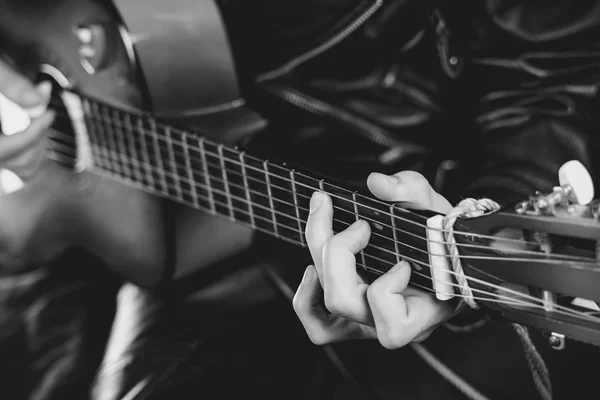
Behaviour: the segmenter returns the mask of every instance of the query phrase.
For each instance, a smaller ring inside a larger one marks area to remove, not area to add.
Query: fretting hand
[[[311,199],[310,212],[306,228],[307,243],[314,263],[306,269],[303,279],[294,297],[293,306],[312,342],[316,344],[323,344],[350,339],[378,339],[383,346],[389,349],[399,348],[411,342],[425,340],[439,324],[451,317],[454,310],[449,304],[437,300],[429,293],[408,286],[412,268],[405,262],[401,262],[370,284],[365,283],[357,273],[355,254],[366,246],[370,237],[370,226],[364,221],[358,221],[343,231],[334,235],[332,229],[333,209],[330,197],[317,191]],[[371,192],[382,200],[396,202],[405,207],[415,209],[427,209],[446,214],[452,207],[444,197],[435,192],[423,176],[413,171],[404,171],[391,176],[374,173],[369,176],[367,184]]]

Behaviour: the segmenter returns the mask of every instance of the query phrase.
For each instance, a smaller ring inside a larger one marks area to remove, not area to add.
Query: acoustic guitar
[[[528,200],[457,221],[451,230],[441,224],[444,217],[431,212],[411,210],[375,199],[344,184],[278,161],[259,158],[233,145],[249,133],[227,128],[230,121],[245,118],[251,126],[260,125],[260,118],[244,108],[237,89],[231,56],[227,51],[227,41],[215,4],[208,0],[145,1],[143,6],[132,0],[97,2],[89,0],[0,1],[0,34],[11,63],[34,78],[51,79],[56,86],[50,103],[59,116],[50,137],[50,162],[43,176],[16,192],[0,197],[0,214],[36,211],[33,228],[19,234],[35,240],[53,240],[65,247],[80,246],[102,258],[112,268],[139,285],[152,286],[160,279],[165,262],[162,210],[163,198],[177,205],[178,272],[211,264],[248,246],[254,232],[262,232],[294,245],[306,246],[304,232],[310,195],[316,190],[330,194],[334,203],[334,231],[342,230],[358,218],[368,221],[373,231],[369,245],[357,255],[357,265],[372,275],[382,274],[403,258],[413,267],[411,283],[445,300],[467,295],[460,288],[469,285],[469,300],[507,319],[547,331],[556,347],[562,346],[564,336],[600,346],[600,267],[597,251],[600,234],[599,209],[587,173],[578,162],[569,163],[560,172],[560,185],[550,194],[534,193]],[[507,227],[525,231],[524,239],[501,238],[494,234]],[[460,261],[462,273],[451,266]]]

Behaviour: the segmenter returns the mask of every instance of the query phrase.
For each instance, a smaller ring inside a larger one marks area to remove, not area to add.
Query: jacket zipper
[[[397,139],[379,126],[342,109],[294,89],[286,85],[270,85],[264,88],[272,94],[291,104],[315,115],[325,117],[347,126],[353,131],[371,141],[387,148],[393,148],[397,147],[410,148],[414,150],[425,150],[423,146]]]
[[[375,0],[375,2],[364,11],[354,20],[348,25],[338,32],[317,46],[293,58],[274,70],[263,73],[257,76],[257,82],[260,83],[283,76],[295,68],[306,62],[331,49],[340,43],[365,23],[376,11],[380,9],[383,4],[383,0]]]

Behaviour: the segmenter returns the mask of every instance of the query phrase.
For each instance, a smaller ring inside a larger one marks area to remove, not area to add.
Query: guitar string
[[[382,201],[364,196],[358,193],[354,193],[357,197],[378,204],[386,209],[384,210],[374,208],[345,198],[333,193],[328,193],[332,196],[336,197],[351,204],[357,204],[362,207],[369,209],[376,213],[400,220],[421,227],[426,227],[426,225],[410,220],[408,220],[399,215],[391,213],[385,210],[390,208],[390,204]],[[500,238],[493,236],[478,234],[456,230],[452,232],[456,235],[464,235],[486,239],[492,239],[496,241],[510,242],[514,239],[504,238]],[[183,148],[186,144],[173,139],[169,140],[163,138],[154,131],[134,130],[135,132],[151,136],[163,141],[168,144],[179,144]],[[272,172],[249,165],[245,165],[245,169],[251,169],[259,172],[282,180],[288,183],[292,183],[289,178],[277,175]],[[427,220],[427,217],[404,208],[398,207],[393,207],[403,212],[408,213],[417,217],[423,220]],[[121,133],[125,133],[122,129],[131,129],[134,127],[124,127],[117,122],[112,122],[108,116],[104,116],[105,119],[99,121],[106,123],[112,123],[121,128]],[[269,164],[269,168],[276,168],[287,174],[291,171],[277,164]],[[351,191],[333,184],[326,182],[326,184],[334,189],[353,194]],[[296,184],[314,191],[319,190],[301,182],[295,182]],[[226,161],[233,164],[242,165],[236,158]],[[320,183],[322,181],[300,173],[298,174]],[[218,154],[205,151],[206,155],[220,158]],[[186,131],[178,131],[183,135],[190,135]],[[223,144],[214,144],[218,148],[223,148]],[[247,156],[259,162],[263,161],[250,156]],[[442,232],[449,232],[445,229],[435,229]],[[289,189],[281,188],[282,190],[289,191]],[[179,151],[177,155],[182,155]],[[231,148],[230,151],[236,151]],[[109,118],[107,122],[105,118]],[[515,242],[523,242],[518,240]]]
[[[527,294],[496,284],[476,278],[467,276],[467,280],[471,280],[471,283],[476,283],[525,298],[533,303],[545,304],[543,300],[528,294]],[[552,304],[556,309],[569,314],[570,316],[575,315],[589,317],[589,315],[558,304]],[[459,284],[435,278],[432,276],[428,276],[418,271],[413,271],[413,273],[436,282],[440,282],[444,284],[448,284],[456,288],[460,288]],[[505,297],[511,299],[513,299],[507,296],[501,296],[494,292],[485,291],[477,288],[470,288],[474,291],[487,294],[492,294],[498,297]],[[434,267],[428,264],[412,259],[409,257],[404,257],[409,261],[417,263],[426,267],[433,271]],[[371,255],[367,255],[371,258],[383,263],[386,263],[391,266],[396,265],[387,261]],[[451,269],[446,271],[456,277],[460,275]],[[462,296],[461,297],[466,298],[466,296]]]
[[[476,278],[468,277],[469,280],[485,285],[490,286],[505,292],[513,292],[513,294],[523,297],[525,296],[522,293],[514,291],[514,292],[504,287],[491,284],[490,283]],[[381,262],[391,267],[395,264],[385,260],[384,260],[370,254],[365,254],[365,256]],[[406,256],[405,259],[414,263],[422,265],[431,269],[432,267],[426,263]],[[530,295],[529,300],[533,302],[534,301],[541,302],[543,301]],[[416,272],[416,274],[426,277],[428,279],[432,279],[426,275]],[[570,311],[570,315],[574,315],[573,311],[567,308],[565,309]],[[490,291],[490,293],[497,297],[499,296]],[[450,271],[451,274],[455,275],[454,271]],[[266,221],[270,223],[271,221],[265,218]],[[127,179],[120,176],[117,176],[122,179]],[[271,231],[267,231],[268,233],[272,233]],[[298,241],[293,243],[298,244]],[[460,257],[463,258],[469,258],[468,257]],[[374,270],[373,267],[369,269]]]
[[[426,242],[427,239],[411,232],[405,231],[375,220],[373,220],[365,216],[363,219],[371,221],[375,224],[381,225],[415,237]],[[275,213],[283,216],[287,218],[297,225],[300,220],[280,211],[257,203],[255,206],[262,208],[270,213]],[[556,255],[555,253],[554,258],[564,260],[575,260],[589,262],[590,258],[579,257],[568,255]],[[210,189],[226,196],[233,197],[238,201],[244,202],[248,200],[235,195],[215,188]],[[543,253],[533,251],[521,250],[509,250],[514,254],[524,255],[531,254],[541,256]],[[485,246],[469,244],[462,244],[458,246],[490,250],[490,248]],[[380,234],[373,229],[373,234],[380,237],[384,240],[394,243],[394,241],[386,236]],[[193,197],[204,197],[204,196],[189,192],[183,188],[177,188],[181,191]],[[403,246],[408,247],[425,254],[430,254],[425,251],[416,247],[403,243]],[[296,231],[300,233],[295,226],[293,227],[280,223],[281,227]],[[152,166],[136,160],[136,162],[145,168],[152,170]],[[288,203],[275,199],[292,207],[296,207],[294,204]],[[341,211],[348,212],[348,210],[337,207],[333,206]],[[261,217],[264,221],[270,222],[271,220],[265,217]],[[448,242],[437,241],[431,241],[437,243],[446,244]],[[477,256],[464,256],[468,258],[482,258]],[[173,185],[169,186],[166,182],[167,189],[173,189]],[[203,185],[195,185],[197,189],[198,187],[206,189]],[[243,210],[237,209],[235,211],[251,212],[248,210]],[[298,208],[304,211],[308,211],[307,209],[298,206]],[[341,220],[336,220],[339,222],[348,224]],[[247,190],[238,185],[240,189]],[[254,193],[258,194],[260,193],[250,190]],[[224,206],[228,208],[232,208],[228,205]],[[510,260],[516,260],[513,256]],[[219,183],[224,183],[218,179]],[[97,157],[99,161],[101,157]],[[309,198],[307,195],[303,197]],[[485,259],[489,258],[483,257]]]
[[[114,158],[121,158],[121,155],[109,149],[94,144],[93,147],[96,147],[100,153],[108,151],[114,154],[101,161],[108,161],[108,164],[115,162],[124,163],[128,162],[132,164],[128,169],[135,170],[132,166],[140,166],[149,171],[153,172],[160,168],[151,165],[143,161],[126,158],[118,161]],[[423,237],[408,231],[394,227],[381,221],[376,220],[366,216],[361,216],[361,218],[372,222],[377,225],[395,230],[398,232],[413,236],[421,240],[425,240]],[[188,182],[189,186],[195,189],[200,188],[209,191],[215,191],[226,196],[230,195],[219,189],[210,187],[202,184]],[[232,182],[228,182],[229,185],[251,193],[262,198],[266,199],[266,195],[249,187],[247,188]],[[273,212],[292,219],[289,215],[278,210],[274,210],[257,202],[252,204],[269,212]],[[162,185],[167,186],[168,189],[176,189],[184,192],[192,197],[198,195],[183,188],[176,187],[169,182],[162,182]],[[276,202],[308,212],[309,210],[305,208],[277,198],[272,198]],[[513,243],[519,243],[534,244],[530,242],[507,238],[497,238],[498,241],[503,241]],[[263,184],[265,183],[249,176],[242,175],[234,171],[229,172],[241,178],[246,178],[259,183]],[[472,244],[460,244],[465,247],[488,249],[488,247]],[[287,192],[289,190],[271,182],[272,187],[283,190],[288,194],[294,195],[294,192]],[[343,212],[353,214],[348,210],[333,204],[333,208]],[[249,200],[235,195],[231,195],[236,200],[244,203]],[[295,195],[300,196],[305,199],[309,199],[311,197],[297,191]],[[225,183],[220,178],[212,178],[210,182]],[[173,175],[173,171],[164,170],[160,172],[163,176],[166,173]],[[207,163],[214,168],[221,168],[211,163]],[[539,255],[539,252],[530,251],[529,253]],[[377,234],[383,238],[389,240],[387,237]],[[295,227],[287,227],[291,229],[295,229]],[[445,242],[435,241],[441,243],[447,243]],[[103,153],[99,156],[105,156]],[[115,170],[122,168],[113,168]],[[575,256],[569,256],[570,259]],[[314,188],[309,189],[314,190]]]
[[[494,237],[495,241],[496,240],[499,239]],[[260,170],[262,174],[264,171]],[[378,210],[376,211],[380,212],[382,211]],[[145,132],[141,132],[142,134]],[[413,221],[409,221],[407,222],[411,222]],[[391,215],[392,217],[392,214],[388,214]],[[312,187],[311,189],[313,189]],[[418,215],[417,213],[416,215]]]
[[[248,158],[260,163],[264,161],[233,148],[228,148],[221,144],[215,143],[205,138],[193,136],[188,131],[184,131],[177,128],[162,124],[153,120],[154,128],[154,132],[138,128],[138,124],[126,123],[127,127],[117,118],[113,119],[110,115],[91,115],[87,114],[84,116],[109,125],[110,129],[117,136],[112,125],[116,126],[122,131],[119,133],[126,133],[123,129],[131,132],[149,136],[155,139],[163,141],[169,144],[180,144],[184,150],[189,146],[175,139],[167,139],[160,136],[156,130],[159,126],[166,130],[209,144],[216,147],[226,148],[228,151],[242,153]],[[298,171],[297,175],[313,180],[318,183],[323,182],[334,189],[346,192],[350,195],[355,195],[373,203],[378,204],[385,208],[389,208],[390,204],[377,199],[371,198],[355,192],[354,193],[344,188],[331,183],[308,176]],[[398,215],[394,214],[355,202],[336,195],[333,195],[352,204],[356,204],[380,214],[396,218],[421,227],[426,226],[415,221],[405,219]],[[289,178],[277,175],[270,171],[254,167],[246,164],[244,168],[254,170],[285,181],[290,182]],[[96,108],[98,105],[107,109],[110,107],[113,113],[120,113],[135,118],[142,118],[136,115],[101,103],[95,102]],[[427,217],[405,208],[394,206],[394,208],[402,212],[410,214],[423,220],[427,220]],[[485,238],[493,238],[496,240],[502,239],[491,236],[455,230],[454,233]],[[269,167],[279,169],[287,173],[294,171],[273,163],[269,163]],[[314,191],[319,190],[300,182],[295,183]],[[216,153],[205,150],[206,155],[220,157]],[[239,161],[235,159],[230,159],[226,162],[242,165]],[[69,117],[68,113],[62,111],[62,115]],[[190,149],[198,151],[199,149],[193,147]],[[118,139],[111,138],[115,143]],[[446,232],[444,229],[437,229],[441,231]],[[182,155],[179,151],[177,155]]]
[[[484,238],[492,239],[497,242],[515,242],[522,243],[526,241],[520,240],[491,236],[455,231],[455,234],[472,236]],[[363,207],[368,208],[377,213],[388,216],[414,224],[421,227],[425,227],[425,225],[419,223],[414,221],[404,219],[400,216],[386,212],[382,210],[373,209],[372,207],[361,205]],[[267,171],[250,166],[246,164],[245,168],[254,169],[262,174],[270,174],[279,179],[286,180],[286,178],[275,175]],[[301,185],[311,190],[316,190],[315,188],[305,185],[300,182],[295,182],[296,185]],[[354,202],[334,194],[329,194],[347,202],[354,203]],[[394,229],[391,226],[382,222],[372,220],[376,223]],[[168,172],[173,175],[176,173],[173,171],[169,171],[163,170],[162,173]],[[285,191],[289,191],[289,189],[275,185],[279,188]],[[150,135],[152,134],[142,131],[138,131],[138,133]],[[447,230],[441,229],[434,229],[440,231],[444,232]],[[236,175],[241,176],[238,172],[233,171]],[[228,160],[228,162],[236,162],[236,160]],[[269,165],[273,167],[279,167],[274,164]],[[306,197],[309,197],[301,193],[296,193]],[[338,208],[345,212],[349,212],[342,208]],[[425,218],[419,214],[413,214],[423,218]],[[154,168],[151,166],[146,166],[146,168]],[[140,161],[136,160],[140,164],[144,164]],[[121,163],[126,160],[120,159]],[[404,212],[407,210],[399,208]],[[211,166],[218,167],[211,163]],[[254,179],[254,178],[248,176],[247,178]],[[116,160],[110,160],[115,162],[119,162]],[[531,241],[526,243],[533,244]],[[389,204],[381,203],[386,205],[389,206]],[[554,254],[553,257],[557,257]]]
[[[373,224],[391,229],[417,238],[420,240],[427,241],[427,239],[414,233],[392,226],[366,216],[360,216],[361,219],[373,222]],[[283,216],[287,218],[297,225],[298,219],[288,214],[269,206],[256,203],[256,206],[265,210],[270,213],[275,213]],[[590,262],[590,258],[580,256],[553,254],[554,259]],[[508,250],[510,253],[522,255],[534,255],[547,257],[544,253],[528,250]],[[234,199],[243,203],[248,200],[217,188],[211,188],[215,191],[222,195],[235,198]],[[232,182],[228,182],[229,186],[234,186],[241,190],[250,192],[255,195],[264,196],[265,195],[250,188],[243,187]],[[301,206],[275,198],[273,200],[290,207],[296,207],[301,210],[308,213],[308,209]],[[489,250],[489,247],[475,244],[459,244],[459,246],[464,247],[483,249]],[[372,233],[386,240],[394,244],[394,240],[377,232],[374,228]],[[334,204],[333,208],[346,213],[352,214],[351,212]],[[532,244],[531,242],[523,241],[518,241],[511,238],[510,242]],[[151,165],[141,163],[143,167],[153,169]],[[208,189],[203,185],[199,185],[195,184],[196,188]],[[448,244],[447,241],[432,241],[432,242],[444,244]],[[308,200],[311,197],[298,193],[297,194]],[[225,183],[221,180],[217,178],[215,180],[219,183]],[[337,221],[343,223],[347,223],[339,218]],[[413,247],[415,250],[423,252],[423,250]],[[173,189],[173,186],[167,184],[168,188]],[[291,229],[295,229],[295,227],[287,226]],[[186,193],[192,195],[188,190]],[[597,262],[594,258],[593,263]],[[240,177],[244,176],[236,174]]]
[[[415,221],[407,220],[397,215],[393,214],[380,210],[374,209],[371,207],[365,206],[368,208],[372,209],[374,212],[392,217],[396,217],[398,219],[424,227],[424,225],[420,224]],[[155,135],[156,139],[166,140],[166,139],[159,137],[156,132],[147,132],[144,130],[136,130],[134,126],[129,126],[124,129],[134,130],[138,133],[145,134],[151,136]],[[266,173],[280,179],[287,181],[287,178],[282,177],[275,175],[270,172],[250,166],[246,165],[245,168],[254,169],[264,174]],[[487,238],[492,238],[497,242],[501,241],[506,242],[512,242],[515,240],[513,239],[491,236]],[[109,116],[105,115],[104,118],[98,118],[93,116],[91,117],[102,122],[107,123],[113,123]],[[459,231],[455,231],[455,234],[465,234],[470,236],[485,237],[487,235],[482,235],[470,233],[464,233]],[[279,168],[289,173],[289,171],[282,167],[280,167],[275,164],[270,164],[271,167]],[[295,184],[299,184],[308,188],[312,190],[316,189],[298,182]],[[182,143],[175,140],[171,140],[166,143]],[[353,202],[346,199],[342,197],[336,196],[345,201]],[[425,217],[419,214],[413,213],[412,214],[423,218]],[[409,210],[397,208],[405,212],[411,212]],[[237,163],[237,160],[227,160],[230,162]],[[123,125],[118,125],[123,130]],[[388,204],[381,202],[380,204],[388,205]],[[442,231],[446,231],[443,229],[436,229]],[[522,240],[516,242],[522,243]],[[211,154],[216,157],[218,155]],[[282,188],[283,190],[287,190],[286,188]],[[364,204],[360,206],[365,207]],[[187,134],[184,131],[183,134]],[[163,174],[166,171],[162,171]],[[172,171],[171,174],[175,174]],[[335,185],[327,184],[331,186]],[[346,190],[342,188],[338,189]],[[378,221],[377,223],[382,224]],[[112,139],[114,140],[116,144],[116,140]],[[368,199],[372,201],[372,199]],[[124,133],[123,131],[120,132]]]
[[[528,303],[527,301],[517,299],[507,296],[500,295],[494,292],[482,290],[483,289],[471,288],[475,292],[483,293],[492,297],[473,296],[469,298],[485,302],[489,301],[491,302],[509,306],[520,306],[528,308],[540,309],[546,313],[545,306],[542,299],[530,297],[537,302]],[[578,311],[558,304],[553,304],[553,308],[552,312],[574,318],[580,318],[589,322],[600,323],[600,319],[592,315],[594,313]],[[410,282],[411,286],[417,287],[433,294],[436,294],[436,290],[414,282]],[[527,298],[529,296],[514,290],[514,294]],[[383,275],[384,273],[378,270],[371,270],[372,274]],[[452,296],[460,298],[466,298],[466,296],[460,293],[457,293]],[[443,283],[455,286],[459,286],[456,284],[444,281]],[[508,288],[501,287],[503,291],[509,292]],[[358,266],[365,267],[361,264],[357,263]],[[368,266],[366,269],[369,270]],[[415,273],[416,271],[411,272]]]
[[[496,285],[486,281],[467,276],[467,279],[474,283],[478,283],[484,286],[488,286],[529,300],[532,303],[527,303],[523,301],[523,304],[534,307],[545,308],[537,303],[543,303],[543,300],[502,286]],[[570,308],[555,304],[555,311],[570,316],[578,316],[590,319],[589,314],[579,312]],[[515,299],[507,296],[503,296],[490,291],[488,292],[476,288],[472,288],[474,291],[494,296],[495,299],[508,299],[505,304],[514,305]],[[433,281],[439,281],[452,286],[459,286],[456,284],[445,281],[441,281],[418,271],[412,271],[417,275]],[[365,254],[365,256],[378,261],[390,267],[396,264],[376,257],[370,254]],[[402,257],[406,260],[432,269],[435,268],[424,262],[408,257]],[[357,265],[378,274],[383,274],[384,272],[368,266],[357,261]],[[436,291],[419,284],[419,286],[433,293]],[[449,274],[456,275],[454,271],[449,270]],[[121,179],[128,179],[121,176],[116,176]],[[481,300],[487,300],[489,299],[480,297]],[[296,245],[301,243],[294,242]],[[272,233],[270,230],[266,233]]]

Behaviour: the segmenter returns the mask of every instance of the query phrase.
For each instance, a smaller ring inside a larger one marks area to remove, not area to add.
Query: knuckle
[[[367,287],[366,295],[367,293],[367,299],[371,304],[376,305],[380,303],[380,301],[379,301],[381,297],[380,295],[381,291],[376,281],[372,283]]]
[[[302,302],[298,295],[298,292],[296,292],[292,299],[292,305],[293,309],[298,316],[301,317],[302,313]]]
[[[385,348],[391,350],[397,349],[401,348],[405,346],[410,342],[410,338],[400,330],[390,330],[386,329],[379,332],[378,330],[378,339],[381,345]]]
[[[385,284],[379,280],[375,280],[368,286],[366,291],[367,299],[369,303],[372,307],[379,308],[385,308],[386,303],[390,301],[389,294],[386,290]],[[398,301],[397,299],[393,301]]]
[[[335,314],[340,316],[344,316],[348,314],[348,307],[344,299],[334,293],[329,292],[325,292],[324,296],[324,300],[325,306],[332,314]]]
[[[337,236],[334,236],[324,243],[322,249],[322,255],[323,259],[325,259],[333,257],[338,250],[339,248],[339,240]]]
[[[24,99],[26,93],[32,89],[21,79],[16,80],[11,80],[11,82],[3,88],[4,94],[8,97],[14,99],[15,102],[23,102],[23,97]]]
[[[327,335],[321,330],[307,329],[307,334],[311,342],[316,345],[324,345],[328,343],[329,341]]]

